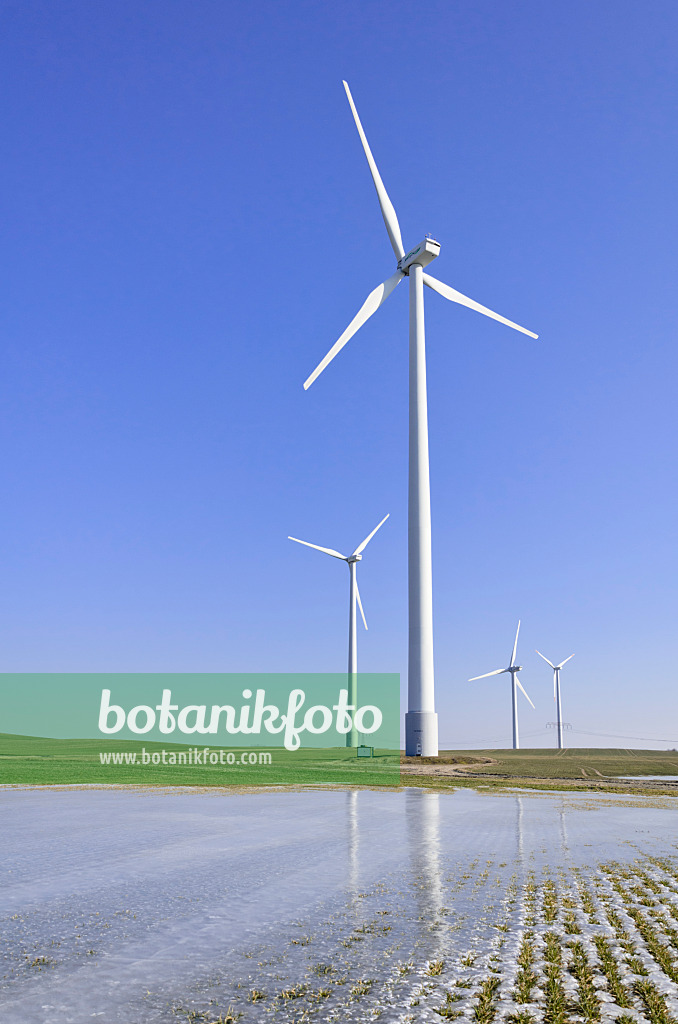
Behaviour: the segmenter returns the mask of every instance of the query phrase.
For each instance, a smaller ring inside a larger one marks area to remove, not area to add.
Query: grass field
[[[436,787],[491,785],[497,787],[521,785],[544,788],[607,788],[619,776],[678,775],[678,752],[595,748],[552,749],[441,751],[440,759],[408,759],[435,774],[399,775],[398,755],[378,750],[374,759],[357,759],[353,751],[335,749],[330,751],[305,749],[292,753],[280,748],[269,750],[273,762],[269,765],[175,764],[101,764],[101,751],[140,757],[143,748],[150,754],[163,750],[177,754],[192,749],[185,745],[136,741],[62,740],[0,733],[0,785],[142,785],[215,787],[228,786],[309,785],[318,784],[385,786],[398,785]],[[465,765],[459,774],[441,776],[434,769]],[[630,788],[629,784],[619,783],[620,788]]]
[[[404,775],[402,781],[404,785],[443,789],[452,787],[501,789],[512,788],[558,791],[601,791],[640,794],[678,796],[678,781],[644,781],[643,776],[678,776],[678,751],[633,750],[618,748],[574,748],[561,751],[540,748],[519,750],[441,750],[437,768],[432,765],[429,774],[423,774],[421,769],[410,767],[415,774]],[[625,780],[625,776],[640,776],[639,781]],[[445,763],[460,765],[451,772]],[[407,759],[410,766],[416,759]]]
[[[469,760],[484,757],[497,763],[473,766],[473,772],[480,772],[484,775],[548,779],[596,779],[621,776],[668,775],[678,776],[678,751],[637,750],[600,748],[573,748],[560,751],[548,749],[441,751],[441,756],[448,756],[463,761],[467,755]]]
[[[306,748],[293,753],[281,748],[249,748],[254,754],[271,753],[271,763],[259,765],[226,764],[140,764],[142,750],[151,753],[184,754],[195,747],[202,752],[206,744],[191,745],[117,740],[56,739],[0,733],[0,785],[140,785],[217,787],[230,786],[309,785],[316,784],[390,786],[399,784],[399,754],[376,750],[374,758],[358,759],[354,751],[341,749],[326,750]],[[100,753],[117,753],[130,762],[136,754],[137,763],[101,764]],[[239,760],[239,748],[229,748]],[[209,751],[218,752],[221,748],[212,746]]]

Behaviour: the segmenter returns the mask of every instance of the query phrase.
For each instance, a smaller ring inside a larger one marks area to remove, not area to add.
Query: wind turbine
[[[357,703],[357,628],[356,603],[359,607],[365,629],[368,629],[357,582],[357,564],[362,558],[362,553],[370,541],[391,514],[387,514],[365,539],[358,546],[348,557],[335,550],[323,547],[289,536],[289,539],[347,562],[350,574],[349,635],[348,655],[349,693],[348,705],[356,707]],[[356,747],[358,738],[356,730],[353,726],[346,736],[346,747]]]
[[[516,665],[515,662],[520,624],[519,620],[512,652],[510,664],[507,668],[492,671],[471,679],[468,681],[474,681],[496,675],[507,673],[511,673],[512,683],[512,711],[513,733],[513,749],[519,749],[518,715],[517,704],[517,688],[519,688],[534,709],[534,705],[520,682],[518,678],[517,673],[522,670],[522,666]]]
[[[409,346],[409,478],[408,501],[408,609],[409,629],[408,660],[408,711],[406,715],[406,752],[408,756],[438,756],[438,726],[434,694],[431,528],[423,284],[450,300],[483,314],[534,338],[538,336],[423,272],[425,267],[440,253],[440,243],[428,237],[406,253],[403,246],[398,220],[375,163],[347,83],[343,81],[344,86],[373,180],[388,235],[397,260],[396,272],[370,293],[359,311],[331,349],[304,383],[304,390],[309,387],[362,325],[374,314],[404,277],[409,276]]]
[[[536,650],[536,652],[554,671],[554,700],[557,706],[557,741],[558,749],[563,749],[563,736],[562,713],[561,701],[560,678],[560,670],[575,654],[571,655],[562,662],[557,665],[552,664],[540,651]]]

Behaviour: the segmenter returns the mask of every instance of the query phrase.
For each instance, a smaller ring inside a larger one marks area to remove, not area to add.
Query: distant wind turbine
[[[388,235],[397,260],[396,272],[371,292],[354,318],[303,385],[307,390],[349,340],[383,303],[404,277],[409,276],[409,330],[410,346],[409,369],[409,458],[408,543],[409,636],[408,652],[408,711],[406,715],[406,752],[408,756],[438,756],[438,727],[434,691],[431,527],[424,315],[424,284],[447,299],[483,314],[534,338],[536,335],[425,273],[424,269],[440,252],[440,243],[428,237],[406,254],[397,217],[377,168],[348,86],[344,80],[344,86],[373,180]],[[416,156],[412,163],[412,176],[420,173],[420,161]]]
[[[516,665],[515,662],[520,624],[519,620],[512,652],[510,664],[507,668],[492,671],[471,679],[468,681],[474,681],[496,675],[507,673],[511,673],[512,683],[512,711],[513,733],[513,749],[519,749],[518,713],[517,704],[517,688],[519,688],[534,709],[534,705],[520,682],[518,678],[517,673],[522,670],[522,666]]]
[[[355,706],[357,702],[357,626],[356,603],[360,610],[365,629],[368,629],[357,581],[357,562],[362,560],[362,553],[370,541],[386,520],[391,514],[387,514],[365,539],[358,546],[351,555],[345,556],[336,550],[323,547],[289,536],[288,539],[335,557],[348,563],[350,575],[349,634],[348,656],[349,692],[349,705]],[[346,745],[351,748],[358,745],[357,731],[353,727],[346,737]]]
[[[560,680],[560,670],[575,654],[571,655],[562,662],[557,665],[552,664],[540,651],[536,650],[536,653],[554,670],[554,700],[557,706],[557,741],[558,749],[563,749],[563,729],[561,699]]]

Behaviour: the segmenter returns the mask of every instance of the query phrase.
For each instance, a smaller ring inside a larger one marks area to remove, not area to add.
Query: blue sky
[[[510,742],[510,695],[504,678],[466,685],[468,677],[506,664],[519,617],[524,683],[538,709],[521,704],[522,745],[551,745],[551,677],[533,648],[558,661],[576,652],[563,674],[564,711],[574,745],[678,746],[676,479],[676,96],[678,12],[671,2],[404,2],[117,2],[7,2],[2,5],[4,295],[0,307],[1,550],[0,639],[3,671],[340,671],[345,664],[348,573],[340,563],[286,541],[288,534],[349,551],[390,511],[359,570],[369,630],[358,637],[361,670],[406,672],[407,288],[400,287],[306,394],[301,384],[371,291],[396,268],[341,80],[347,78],[409,249],[430,231],[442,244],[437,277],[541,335],[537,342],[426,292],[433,525],[436,676],[442,745],[505,746]]]

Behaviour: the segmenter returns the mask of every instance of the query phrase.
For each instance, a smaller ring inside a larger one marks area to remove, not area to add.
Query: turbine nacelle
[[[348,557],[346,560],[349,564],[355,562],[362,560],[363,555],[359,554],[355,554],[353,555]]]
[[[416,247],[401,258],[397,263],[398,270],[407,275],[411,266],[415,264],[425,267],[439,255],[440,251],[440,245],[436,240],[427,237]]]
[[[522,671],[523,667],[521,666],[513,666],[508,669],[508,671],[513,673],[517,672]]]

